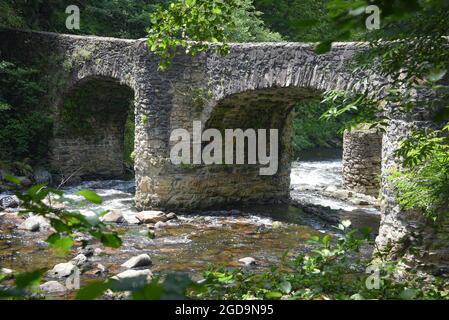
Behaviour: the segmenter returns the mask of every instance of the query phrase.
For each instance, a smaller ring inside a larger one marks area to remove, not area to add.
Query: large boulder
[[[123,223],[126,221],[124,216],[120,210],[111,210],[109,213],[102,217],[102,221],[106,223]]]
[[[118,274],[110,279],[113,280],[111,288],[116,291],[132,291],[140,289],[150,282],[153,275],[150,270],[146,269],[147,270],[128,270]]]
[[[152,261],[149,255],[145,254],[141,254],[141,255],[134,257],[122,264],[122,267],[124,267],[128,269],[138,268],[143,267],[147,267],[151,265],[152,263]]]
[[[21,230],[25,230],[33,232],[36,232],[48,230],[50,228],[50,224],[47,219],[41,216],[31,216],[19,225],[18,228]]]
[[[154,224],[161,221],[165,222],[169,220],[164,212],[160,211],[143,211],[136,214],[136,218],[142,223],[147,224]]]

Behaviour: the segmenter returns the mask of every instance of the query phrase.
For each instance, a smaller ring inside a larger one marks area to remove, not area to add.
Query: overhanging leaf
[[[108,282],[96,281],[88,284],[84,286],[78,291],[76,296],[76,300],[93,300],[101,296],[104,292],[110,288],[110,283]]]
[[[77,191],[77,195],[83,196],[86,200],[95,204],[101,204],[103,201],[101,197],[99,195],[92,191],[88,190],[82,190],[78,192]]]

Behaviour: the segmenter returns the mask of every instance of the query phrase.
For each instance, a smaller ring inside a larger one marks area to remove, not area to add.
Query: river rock
[[[63,285],[56,281],[49,281],[45,283],[40,285],[39,288],[42,291],[46,293],[62,293],[67,291],[67,288]]]
[[[71,261],[75,266],[80,267],[84,265],[88,262],[88,258],[83,254],[80,254],[71,260]]]
[[[83,211],[82,214],[90,225],[95,226],[96,226],[101,223],[100,218],[100,217],[97,213],[89,211]]]
[[[48,185],[52,183],[52,175],[46,170],[42,168],[38,168],[34,171],[33,176],[33,178],[36,183],[39,184],[46,184]]]
[[[13,209],[5,209],[8,211],[0,212],[0,226],[2,225],[6,225],[17,226],[21,224],[24,221],[23,217],[18,214],[18,212],[12,212],[7,210],[15,210]]]
[[[3,210],[7,209],[8,208],[15,208],[19,207],[19,199],[15,196],[7,196],[5,197],[1,197],[0,200],[0,209]]]
[[[169,212],[171,213],[168,213],[166,217],[167,217],[167,220],[174,220],[178,218],[176,214],[173,212]]]
[[[124,223],[125,221],[124,215],[123,215],[121,211],[117,210],[112,210],[102,218],[103,222],[108,223]]]
[[[278,221],[273,221],[272,226],[272,228],[276,230],[276,229],[280,229],[283,225],[282,222]]]
[[[155,230],[156,229],[160,229],[163,228],[167,226],[167,223],[160,221],[158,222],[154,225]]]
[[[366,206],[371,204],[367,201],[368,200],[357,198],[353,199],[351,199],[350,202],[351,203],[355,205]]]
[[[93,266],[93,268],[85,272],[86,275],[93,276],[101,276],[108,273],[108,269],[104,266],[102,264],[98,264],[95,266]]]
[[[6,268],[0,268],[0,274],[4,274],[9,275],[14,273],[14,271],[10,269]]]
[[[110,289],[108,289],[104,294],[102,297],[102,299],[107,300],[131,300],[132,296],[132,292],[128,291],[124,292],[115,292]]]
[[[328,192],[333,193],[331,192],[336,192],[338,190],[337,186],[333,185],[329,185],[331,186],[326,187],[325,191]]]
[[[55,265],[53,269],[49,271],[49,275],[52,277],[61,278],[67,277],[69,276],[75,271],[76,267],[72,262],[67,262],[69,263],[62,263]]]
[[[337,198],[343,200],[347,200],[354,195],[353,194],[351,191],[345,190],[338,190],[334,192],[333,193],[332,195]]]
[[[152,263],[150,256],[146,254],[141,254],[141,255],[134,257],[130,259],[121,265],[121,266],[126,268],[128,269],[132,269],[142,267],[146,267],[151,265]]]
[[[36,232],[48,230],[50,226],[49,222],[44,217],[40,216],[32,216],[27,219],[17,227],[21,230],[25,230],[33,232]]]
[[[242,265],[247,266],[252,266],[256,264],[256,260],[254,258],[250,257],[246,257],[238,260]]]
[[[152,279],[153,273],[148,269],[143,270],[128,270],[118,274],[110,279],[113,280],[112,289],[118,291],[130,291],[137,290],[141,288],[147,284]]]
[[[96,276],[97,275],[101,275],[107,273],[108,273],[108,269],[104,266],[101,264],[97,264],[95,271]]]
[[[92,257],[94,255],[96,248],[90,245],[84,247],[79,247],[77,250],[78,253],[83,255],[87,257]]]
[[[156,223],[161,221],[163,222],[168,221],[167,216],[161,211],[143,211],[136,214],[136,217],[141,223],[145,224]]]

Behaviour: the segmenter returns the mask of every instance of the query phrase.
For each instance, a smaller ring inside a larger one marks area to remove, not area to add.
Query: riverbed
[[[93,264],[101,263],[108,271],[107,276],[122,271],[120,265],[131,257],[145,253],[149,255],[153,262],[151,269],[153,273],[179,271],[196,274],[205,269],[210,265],[231,266],[239,266],[238,260],[247,257],[255,258],[257,268],[265,268],[279,263],[281,256],[287,252],[292,255],[309,250],[311,245],[307,242],[311,236],[335,232],[335,223],[304,210],[302,206],[322,207],[325,215],[328,210],[347,219],[353,217],[358,227],[378,225],[379,213],[377,207],[367,204],[360,205],[334,197],[328,190],[341,190],[341,161],[338,155],[312,159],[305,158],[293,163],[291,175],[291,196],[297,205],[285,205],[237,207],[220,211],[179,214],[177,219],[168,221],[163,227],[155,229],[155,239],[148,238],[148,226],[136,224],[134,201],[135,181],[112,180],[102,181],[86,181],[79,185],[65,188],[66,196],[72,200],[83,200],[74,193],[83,189],[93,190],[103,198],[103,204],[76,207],[72,204],[67,204],[67,208],[81,211],[86,214],[98,213],[105,210],[120,210],[128,222],[117,226],[123,241],[123,246],[119,249],[103,248],[98,242],[93,245],[97,253],[91,259]],[[71,252],[69,257],[57,257],[48,247],[45,241],[47,234],[22,231],[12,226],[2,228],[0,235],[0,267],[12,269],[16,271],[29,271],[38,268],[52,269],[55,264],[68,261],[76,255],[76,251]],[[86,274],[83,281],[95,276]]]

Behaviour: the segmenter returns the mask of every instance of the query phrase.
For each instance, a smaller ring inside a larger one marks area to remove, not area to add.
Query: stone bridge
[[[205,208],[229,203],[253,201],[262,202],[285,201],[289,199],[292,122],[292,108],[298,100],[317,97],[326,90],[360,91],[367,88],[380,93],[388,83],[374,72],[367,74],[349,72],[345,63],[357,52],[364,49],[364,45],[355,43],[335,43],[330,53],[316,56],[313,44],[286,43],[230,44],[230,54],[221,57],[211,50],[194,57],[179,53],[168,70],[159,72],[157,58],[149,52],[145,40],[128,40],[17,31],[0,32],[1,57],[30,62],[36,59],[46,62],[45,68],[50,82],[49,102],[54,110],[55,123],[54,136],[51,142],[51,163],[54,169],[64,174],[118,176],[123,173],[122,157],[124,126],[128,112],[135,110],[135,150],[136,204],[139,209],[153,208],[174,209]],[[257,166],[237,165],[189,166],[172,164],[170,160],[170,134],[174,129],[183,128],[191,130],[193,120],[200,120],[204,128],[277,128],[280,133],[280,156],[278,173],[273,176],[260,176]],[[384,184],[381,191],[385,205],[381,229],[381,242],[408,237],[410,221],[417,219],[400,215],[392,193]],[[349,174],[363,174],[363,168],[379,166],[380,155],[371,147],[369,159],[364,161],[365,145],[381,145],[378,138],[369,137],[364,144],[365,133],[352,140],[347,134],[344,145],[355,145],[353,150],[344,150]],[[383,138],[382,164],[383,176],[394,164],[393,151],[399,140],[405,135],[410,124],[402,119],[393,119],[390,128]],[[70,121],[74,115],[80,116],[80,121]],[[357,187],[357,181],[353,182],[352,187]]]
[[[282,201],[289,199],[292,125],[292,110],[296,102],[302,99],[318,98],[325,90],[360,90],[375,84],[379,87],[384,82],[373,75],[351,74],[345,67],[345,62],[364,46],[354,43],[335,44],[330,54],[316,55],[312,44],[276,43],[232,44],[230,55],[218,56],[212,50],[195,57],[179,54],[168,71],[158,71],[158,59],[148,51],[145,40],[127,40],[31,32],[11,31],[0,34],[2,55],[30,62],[37,58],[46,61],[45,69],[51,82],[50,102],[55,116],[54,138],[51,142],[51,165],[56,171],[69,175],[117,177],[123,173],[123,147],[124,125],[128,114],[134,105],[135,121],[135,170],[137,186],[136,203],[139,208],[204,208],[227,203],[251,201],[265,202]],[[279,129],[280,148],[278,173],[273,176],[259,176],[259,167],[244,165],[229,166],[173,165],[170,160],[170,134],[174,129],[183,128],[191,130],[194,119],[201,121],[204,129],[253,128]],[[358,149],[345,151],[349,163],[351,158]],[[360,172],[353,172],[358,166],[350,165],[347,170],[357,177]],[[364,76],[371,76],[363,84],[359,80]],[[380,171],[380,149],[376,160]],[[358,165],[363,164],[363,159],[359,159]],[[358,152],[363,155],[364,148]]]

